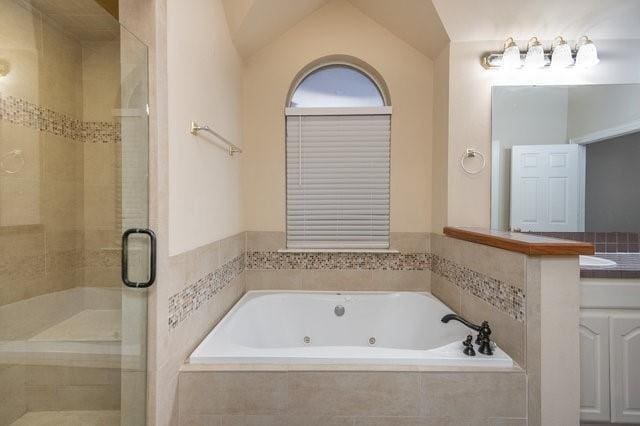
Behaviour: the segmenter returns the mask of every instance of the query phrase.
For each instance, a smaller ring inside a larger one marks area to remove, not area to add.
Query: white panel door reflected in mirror
[[[536,86],[501,86],[492,88],[492,205],[491,220],[493,229],[543,233],[626,232],[640,232],[640,85]]]
[[[584,232],[584,185],[580,185],[584,177],[584,156],[579,154],[584,151],[584,146],[573,144],[561,145],[520,145],[511,147],[510,229],[526,232],[536,231],[541,232]]]

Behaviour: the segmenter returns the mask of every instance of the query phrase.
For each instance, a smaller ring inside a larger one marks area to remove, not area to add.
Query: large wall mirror
[[[491,220],[493,229],[543,233],[581,233],[640,232],[640,84],[624,85],[546,86],[502,86],[492,88],[492,204]]]

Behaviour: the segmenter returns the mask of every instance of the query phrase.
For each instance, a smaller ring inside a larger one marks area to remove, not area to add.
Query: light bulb
[[[511,37],[505,40],[504,49],[502,60],[502,64],[503,68],[510,69],[516,69],[522,67],[522,62],[520,54],[520,51],[518,47]]]
[[[541,68],[545,66],[544,50],[543,47],[536,37],[532,37],[529,42],[527,53],[525,59],[525,68]]]
[[[588,38],[588,37],[584,36],[579,39],[577,46],[576,65],[577,67],[586,68],[590,67],[599,63],[599,57],[598,59],[597,49],[594,43]]]
[[[570,66],[574,64],[574,60],[572,54],[571,49],[568,43],[561,37],[557,37],[554,42],[554,43],[551,61],[551,66],[554,68],[564,68]]]

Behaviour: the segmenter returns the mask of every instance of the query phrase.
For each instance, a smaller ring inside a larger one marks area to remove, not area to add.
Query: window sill
[[[277,252],[282,253],[367,253],[390,254],[399,254],[401,251],[394,249],[278,249]]]

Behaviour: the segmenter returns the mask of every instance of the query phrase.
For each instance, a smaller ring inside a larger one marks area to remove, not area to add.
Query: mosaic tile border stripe
[[[247,252],[247,269],[329,269],[333,270],[348,269],[381,270],[426,270],[430,269],[431,255],[427,253],[414,253],[410,254],[392,253],[343,253],[309,252],[296,253],[271,251],[269,252]]]
[[[522,289],[473,270],[467,267],[433,253],[372,253],[280,252],[276,251],[264,252],[251,251],[244,253],[216,270],[204,276],[169,298],[169,313],[168,324],[170,329],[174,329],[223,289],[245,270],[309,269],[342,270],[370,270],[415,271],[428,270],[446,279],[461,289],[479,298],[515,320],[523,322],[525,318],[525,294]]]
[[[455,285],[488,303],[500,311],[519,321],[524,321],[525,303],[525,294],[520,288],[495,279],[432,253],[403,254],[399,253],[301,253],[273,252],[247,252],[246,269],[253,270],[298,269],[363,270],[392,270],[396,271],[413,270],[429,270],[445,278]]]
[[[169,329],[175,329],[179,324],[187,319],[202,306],[222,290],[229,286],[233,280],[237,278],[245,269],[245,255],[241,254],[212,272],[207,274],[169,298],[168,315],[169,313],[168,323]]]
[[[7,121],[13,124],[37,130],[76,141],[92,143],[121,143],[121,124],[117,122],[85,122],[55,111],[13,96],[4,96],[0,95],[0,120]]]
[[[525,318],[525,294],[523,290],[519,288],[475,271],[467,267],[437,255],[432,255],[432,262],[431,271],[446,279],[453,284],[488,303],[500,311],[508,315],[515,320],[523,322]]]

